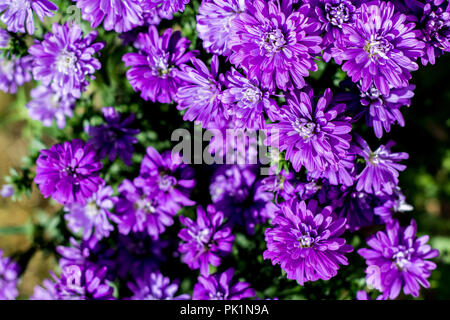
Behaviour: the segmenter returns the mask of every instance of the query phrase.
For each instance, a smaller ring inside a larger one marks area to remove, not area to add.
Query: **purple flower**
[[[386,226],[386,232],[380,231],[368,239],[367,243],[370,249],[363,248],[357,251],[365,259],[368,266],[366,269],[366,280],[367,284],[382,292],[384,298],[395,299],[399,294],[403,286],[403,294],[410,294],[416,297],[419,295],[420,285],[426,288],[430,287],[427,279],[436,266],[433,262],[427,260],[439,256],[439,251],[430,247],[427,243],[429,237],[426,235],[416,238],[417,225],[413,219],[407,228],[400,227],[398,220]]]
[[[132,68],[127,73],[127,77],[134,90],[141,92],[141,97],[145,100],[157,101],[161,103],[170,103],[174,98],[179,87],[184,82],[178,75],[180,71],[180,66],[187,62],[199,52],[195,51],[186,52],[191,42],[186,38],[181,37],[181,32],[177,31],[173,32],[172,29],[167,29],[160,38],[157,27],[151,25],[149,29],[148,33],[140,33],[135,42],[135,46],[141,51],[138,53],[129,53],[124,55],[123,60],[126,66]]]
[[[197,29],[199,38],[203,40],[203,46],[207,52],[220,55],[229,56],[231,53],[228,43],[230,39],[231,29],[234,20],[239,14],[245,10],[245,0],[208,0],[206,1],[202,1],[197,17]]]
[[[33,60],[31,56],[17,57],[13,55],[10,59],[0,57],[0,90],[1,90],[7,93],[16,93],[18,88],[27,82],[32,81],[32,76],[31,72],[32,68],[32,62]]]
[[[217,273],[209,276],[199,276],[197,285],[195,283],[193,294],[193,300],[240,300],[255,297],[256,293],[254,289],[250,288],[250,284],[246,282],[239,282],[233,281],[234,269],[231,268],[220,274]]]
[[[31,94],[32,100],[26,104],[30,118],[36,120],[41,121],[44,126],[48,127],[52,126],[54,119],[59,129],[63,129],[66,124],[66,117],[72,118],[75,105],[76,99],[70,95],[64,95],[50,87],[41,85],[31,90]]]
[[[194,173],[192,168],[183,162],[182,158],[177,154],[173,154],[169,150],[164,152],[163,154],[159,154],[153,147],[148,147],[147,152],[141,164],[140,175],[134,181],[135,185],[143,189],[147,193],[155,193],[158,200],[166,206],[170,210],[174,212],[178,211],[183,206],[191,206],[196,203],[188,198],[195,184]]]
[[[114,300],[113,287],[110,286],[105,279],[107,271],[107,267],[97,267],[93,266],[87,267],[75,265],[69,265],[62,268],[62,272],[59,278],[52,273],[53,283],[49,280],[45,281],[44,284],[45,288],[35,289],[34,299],[69,300]]]
[[[357,142],[360,147],[358,154],[363,157],[366,162],[366,166],[357,177],[357,182],[356,189],[359,191],[363,190],[368,193],[375,194],[378,192],[382,191],[388,194],[392,194],[393,188],[398,185],[398,171],[403,171],[407,166],[397,163],[400,161],[409,158],[408,154],[403,152],[397,153],[392,153],[390,150],[394,143],[395,142],[391,141],[385,145],[381,145],[377,150],[372,151],[366,141],[364,141],[361,137],[357,137]]]
[[[116,205],[116,214],[113,219],[118,224],[119,232],[126,235],[131,232],[145,232],[155,240],[159,238],[159,234],[163,233],[167,227],[174,224],[173,217],[177,212],[166,205],[158,196],[157,192],[146,193],[142,188],[136,185],[136,179],[134,183],[125,179],[118,188],[120,195]]]
[[[298,189],[295,185],[295,177],[293,172],[288,172],[284,169],[277,173],[277,166],[273,166],[269,168],[269,175],[261,181],[262,189],[266,191],[275,192],[275,199],[277,203],[282,200],[288,200],[296,196]]]
[[[160,272],[154,272],[152,273],[145,274],[143,278],[136,279],[136,283],[129,282],[128,286],[133,295],[131,298],[133,300],[189,300],[190,296],[187,294],[183,294],[179,296],[175,296],[175,294],[178,290],[178,283],[172,283],[168,277],[164,277]]]
[[[344,233],[346,220],[341,218],[337,219],[329,205],[323,209],[317,208],[317,201],[311,200],[307,204],[303,201],[291,200],[282,204],[272,222],[273,228],[266,229],[265,236],[267,249],[263,254],[264,259],[271,259],[273,265],[280,264],[281,268],[286,271],[288,279],[295,279],[301,285],[308,281],[315,281],[319,279],[328,280],[336,275],[340,264],[344,265],[348,264],[345,254],[353,250],[352,246],[347,244],[344,238],[338,238]]]
[[[81,9],[83,19],[89,21],[91,24],[92,28],[96,28],[103,22],[104,29],[108,31],[114,30],[118,33],[125,32],[130,30],[137,26],[141,26],[144,22],[142,17],[143,11],[141,3],[141,0],[72,0],[76,2],[77,7]]]
[[[279,122],[268,126],[270,136],[268,140],[270,144],[279,143],[281,152],[286,150],[286,159],[291,161],[293,168],[298,172],[303,165],[310,173],[319,172],[325,172],[330,166],[333,172],[338,171],[344,164],[340,161],[347,155],[347,151],[350,147],[351,136],[348,134],[352,128],[349,117],[344,117],[342,114],[345,108],[344,104],[331,105],[332,93],[330,89],[327,89],[322,97],[320,97],[316,105],[313,105],[312,96],[312,92],[308,93],[298,91],[287,94],[287,101],[288,105],[282,108]]]
[[[18,295],[18,288],[17,290],[18,285],[19,265],[6,256],[3,256],[3,250],[0,249],[0,300],[15,300]]]
[[[44,279],[42,285],[43,286],[37,285],[35,286],[33,292],[32,297],[31,295],[30,300],[60,300],[56,283],[49,279]]]
[[[134,150],[133,144],[139,142],[135,136],[141,132],[137,129],[130,128],[130,127],[134,120],[134,114],[132,114],[123,120],[121,114],[112,107],[107,107],[102,109],[103,116],[106,123],[101,125],[87,128],[88,133],[91,137],[88,142],[97,150],[101,158],[108,156],[109,161],[114,161],[118,156],[123,160],[126,165],[131,166],[132,162],[132,157]]]
[[[0,48],[8,48],[10,44],[11,37],[8,31],[4,30],[5,29],[0,29]]]
[[[313,57],[321,52],[320,23],[307,16],[310,10],[310,5],[302,5],[298,10],[294,10],[290,1],[271,0],[267,1],[256,0],[246,2],[247,10],[236,17],[232,22],[229,46],[233,52],[230,57],[231,63],[243,68],[250,79],[257,78],[260,82],[263,88],[273,90],[277,87],[283,90],[305,87],[304,77],[308,76],[309,71],[316,71],[317,67]]]
[[[188,217],[180,216],[180,221],[185,227],[178,234],[179,238],[183,241],[180,245],[178,250],[183,254],[183,262],[187,264],[192,269],[200,269],[201,275],[209,276],[209,265],[217,267],[221,264],[221,258],[231,253],[234,238],[229,227],[224,224],[224,216],[222,212],[216,210],[214,206],[209,205],[206,211],[200,206],[197,207],[197,219],[195,222]]]
[[[96,153],[93,147],[79,139],[76,139],[71,141],[55,145],[47,150],[42,150],[36,162],[36,176],[34,181],[39,187],[45,198],[50,196],[63,205],[67,205],[73,202],[78,202],[84,205],[90,197],[97,191],[103,180],[99,176],[102,165],[96,158]]]
[[[345,60],[342,68],[355,83],[361,80],[362,91],[367,91],[373,83],[383,95],[388,95],[391,86],[397,88],[406,87],[411,76],[410,72],[419,69],[415,60],[423,54],[424,43],[418,39],[420,32],[415,29],[415,23],[405,23],[406,16],[394,11],[394,5],[388,2],[382,2],[378,4],[363,4],[358,11],[358,16],[353,24],[347,24],[342,27],[343,34],[342,41],[335,45],[339,48],[333,51],[333,55],[338,64]]]
[[[414,208],[406,202],[406,198],[401,191],[399,187],[396,187],[392,195],[384,195],[380,197],[380,203],[374,209],[374,214],[380,218],[385,223],[391,223],[393,220],[393,215],[398,212],[405,212],[412,211]]]
[[[193,68],[184,64],[181,68],[182,71],[177,76],[186,82],[179,88],[176,96],[177,110],[183,110],[187,109],[184,115],[183,120],[200,122],[204,128],[214,127],[214,123],[218,123],[223,116],[223,107],[220,100],[221,86],[217,80],[219,64],[218,56],[213,56],[211,63],[211,72],[201,60],[194,58],[190,59],[194,67]]]
[[[225,109],[225,117],[231,119],[234,123],[236,128],[257,129],[262,129],[265,125],[264,111],[266,111],[269,117],[273,121],[276,119],[276,115],[279,111],[276,102],[270,98],[270,94],[267,90],[260,90],[258,81],[252,81],[242,75],[233,68],[226,75],[226,85],[227,89],[222,92],[221,99]]]
[[[51,12],[59,9],[52,1],[46,0],[0,0],[0,12],[4,12],[1,16],[1,21],[6,25],[8,30],[12,32],[20,32],[25,33],[25,26],[27,31],[30,35],[34,33],[35,29],[33,18],[33,11],[37,15],[41,22],[43,22],[44,17],[51,17],[55,14]]]
[[[111,211],[114,207],[117,198],[112,196],[114,192],[112,188],[103,182],[99,186],[97,192],[89,199],[88,199],[86,204],[82,204],[75,202],[68,205],[65,209],[67,213],[65,216],[69,228],[72,232],[77,233],[82,232],[84,240],[88,240],[92,235],[96,240],[100,240],[105,237],[109,236],[110,232],[115,229],[109,220],[111,217]]]
[[[189,3],[191,1],[189,0],[149,0],[149,5],[154,7],[158,7],[161,12],[165,14],[170,14],[175,13],[179,11],[184,11],[185,7],[185,5]]]
[[[14,195],[15,191],[14,187],[12,185],[8,184],[4,185],[3,184],[1,188],[0,189],[0,196],[4,198],[8,198]]]
[[[33,57],[33,75],[35,80],[41,80],[44,85],[48,86],[52,85],[54,90],[58,91],[63,95],[71,95],[76,98],[80,98],[81,92],[85,90],[89,83],[86,77],[92,77],[96,70],[101,68],[100,62],[93,56],[104,47],[104,43],[92,43],[98,35],[96,31],[91,32],[84,39],[82,31],[80,26],[75,24],[71,26],[69,24],[61,25],[54,23],[52,29],[52,33],[47,33],[42,42],[36,41],[34,45],[29,48],[29,52]]]

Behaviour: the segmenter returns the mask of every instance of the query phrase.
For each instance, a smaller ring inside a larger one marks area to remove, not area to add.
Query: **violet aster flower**
[[[65,209],[66,213],[65,218],[67,220],[69,229],[75,233],[82,232],[83,238],[85,241],[93,235],[96,240],[100,240],[105,237],[109,236],[110,232],[115,229],[109,220],[111,217],[111,211],[114,207],[117,198],[112,196],[114,192],[112,188],[103,182],[99,186],[97,192],[89,199],[88,199],[86,204],[82,204],[75,202],[69,204]]]
[[[77,7],[81,9],[83,19],[89,21],[91,24],[92,28],[96,28],[103,22],[104,29],[108,31],[113,30],[119,33],[128,31],[143,24],[143,20],[142,16],[143,12],[142,6],[140,0],[75,0]]]
[[[398,171],[403,171],[407,166],[397,163],[400,161],[409,158],[408,154],[403,152],[397,153],[392,153],[390,150],[395,143],[391,141],[385,145],[381,145],[377,150],[372,151],[366,141],[364,141],[361,137],[357,137],[357,141],[360,147],[358,154],[364,158],[366,162],[366,166],[357,177],[357,182],[356,189],[359,191],[363,190],[368,193],[375,193],[382,191],[388,194],[392,194],[393,188],[398,185]]]
[[[42,42],[36,41],[34,45],[29,48],[29,52],[33,57],[33,75],[35,80],[41,80],[44,85],[48,86],[52,85],[55,90],[59,90],[61,94],[66,95],[70,94],[76,98],[80,98],[81,92],[85,90],[89,83],[86,77],[92,77],[96,70],[100,70],[101,64],[93,55],[104,47],[104,43],[92,43],[97,36],[97,32],[93,31],[83,38],[83,34],[80,26],[76,24],[70,26],[69,24],[61,25],[54,23],[52,29],[52,33],[47,33]]]
[[[9,258],[3,255],[3,250],[0,249],[0,300],[15,300],[18,295],[17,285],[18,287],[18,280],[19,268],[18,264],[13,261]]]
[[[256,291],[250,287],[250,284],[246,282],[237,282],[233,280],[234,270],[235,269],[231,268],[222,273],[218,273],[208,276],[199,276],[197,285],[195,283],[193,294],[193,300],[239,300],[256,297]]]
[[[32,99],[26,106],[31,119],[41,121],[44,126],[48,127],[52,126],[53,122],[55,121],[59,129],[63,129],[66,124],[66,117],[72,118],[75,105],[76,99],[70,95],[63,95],[59,92],[48,86],[41,85],[31,90],[31,95]]]
[[[44,298],[42,299],[49,298],[60,300],[113,300],[113,287],[110,286],[105,279],[107,271],[107,267],[98,267],[92,266],[88,267],[76,265],[70,265],[62,268],[62,272],[59,278],[52,273],[52,281],[50,280],[46,281],[45,288],[41,288],[36,292],[35,299]]]
[[[201,275],[209,276],[209,265],[217,267],[221,264],[221,258],[231,253],[234,238],[229,227],[224,224],[224,216],[222,212],[216,210],[214,206],[209,205],[206,211],[200,206],[197,207],[197,220],[194,221],[187,217],[180,216],[180,221],[185,227],[177,234],[182,241],[178,249],[183,255],[183,261],[192,269],[200,269]]]
[[[5,29],[0,29],[0,48],[8,48],[10,44],[11,37],[8,31],[4,30]]]
[[[227,56],[231,55],[231,51],[228,46],[231,33],[231,27],[236,16],[245,10],[245,0],[208,0],[202,2],[199,8],[197,17],[197,29],[199,38],[203,40],[203,46],[207,52]]]
[[[351,136],[348,134],[352,128],[349,117],[344,117],[342,114],[345,108],[345,104],[340,104],[334,105],[330,104],[332,99],[332,92],[329,88],[314,106],[312,99],[312,92],[309,94],[305,92],[292,92],[287,95],[287,101],[288,105],[282,109],[279,122],[268,126],[270,136],[267,141],[271,144],[279,142],[281,151],[286,150],[286,159],[291,161],[294,169],[298,172],[303,165],[308,171],[315,172],[323,172],[330,166],[335,172],[342,166],[341,161],[346,155],[350,145]]]
[[[273,166],[269,168],[269,175],[261,181],[262,189],[268,191],[275,193],[275,199],[277,203],[282,200],[288,200],[296,196],[297,191],[297,187],[295,184],[295,177],[292,171],[288,172],[284,169],[277,173],[277,166]]]
[[[159,238],[159,234],[163,233],[167,227],[174,224],[173,217],[177,212],[169,207],[158,197],[158,193],[154,191],[149,193],[144,192],[142,188],[136,185],[136,179],[134,183],[125,179],[118,188],[120,195],[116,205],[116,214],[113,219],[118,224],[119,232],[126,235],[131,232],[146,232],[155,240]]]
[[[305,87],[304,77],[308,76],[309,71],[317,71],[317,66],[313,57],[321,52],[320,23],[308,16],[310,5],[302,5],[298,10],[294,10],[290,1],[269,0],[269,1],[256,0],[246,2],[247,9],[233,20],[231,28],[231,38],[229,42],[229,47],[233,52],[230,57],[231,63],[243,68],[251,79],[256,78],[260,81],[263,88],[272,90],[276,87],[283,90]]]
[[[127,77],[134,90],[141,92],[141,97],[145,100],[157,101],[161,103],[169,103],[173,100],[178,89],[183,81],[178,75],[180,66],[188,61],[198,53],[197,51],[186,52],[191,42],[187,38],[181,37],[181,32],[177,31],[173,32],[172,29],[168,29],[159,37],[158,30],[155,26],[150,26],[148,33],[143,33],[139,34],[135,42],[135,46],[140,49],[140,53],[129,53],[124,55],[123,60],[126,66],[132,68],[127,73]]]
[[[226,75],[226,88],[220,97],[225,109],[225,117],[231,119],[235,124],[236,128],[257,129],[262,129],[265,125],[264,111],[266,111],[271,121],[276,120],[276,115],[279,111],[276,102],[270,98],[270,92],[259,89],[259,84],[257,80],[250,80],[242,75],[233,68]]]
[[[281,268],[286,271],[288,279],[295,279],[301,285],[309,281],[315,281],[319,279],[328,280],[336,275],[340,265],[348,265],[345,254],[353,250],[352,246],[347,244],[344,238],[338,238],[345,230],[346,220],[341,218],[337,219],[329,205],[323,209],[318,208],[316,201],[310,200],[307,205],[304,201],[291,200],[282,204],[272,222],[273,228],[266,229],[265,236],[267,249],[263,254],[264,259],[271,259],[273,265],[280,264]]]
[[[149,0],[149,5],[155,7],[159,8],[162,13],[166,14],[170,14],[175,13],[179,11],[184,11],[185,7],[185,5],[189,3],[191,1],[189,0]]]
[[[97,150],[101,158],[108,156],[109,161],[114,161],[118,156],[123,160],[126,165],[131,166],[132,162],[132,157],[134,150],[133,144],[139,142],[135,136],[141,132],[137,129],[129,128],[134,121],[134,113],[124,119],[121,114],[112,107],[107,107],[102,109],[103,116],[106,123],[101,125],[87,128],[87,131],[91,137],[88,142]]]
[[[3,184],[1,188],[0,189],[0,196],[4,198],[8,198],[14,195],[15,191],[14,187],[12,185],[6,184],[4,186]]]
[[[37,15],[41,22],[43,22],[44,17],[51,17],[55,14],[52,12],[58,10],[58,8],[52,1],[46,0],[0,0],[0,12],[2,12],[0,20],[6,25],[8,30],[12,32],[20,32],[24,33],[26,27],[26,31],[30,34],[34,34],[35,28],[33,18],[33,12]]]
[[[128,286],[133,295],[130,300],[189,300],[190,298],[189,294],[184,294],[177,296],[174,295],[178,290],[178,283],[171,283],[170,279],[164,276],[159,272],[152,272],[154,273],[145,274],[143,278],[136,279],[136,283],[129,282]]]
[[[103,180],[98,176],[103,165],[96,159],[96,153],[93,147],[79,139],[75,139],[64,143],[55,145],[47,150],[42,150],[36,162],[36,176],[34,181],[39,187],[45,198],[50,196],[63,205],[67,205],[73,202],[77,202],[84,204],[98,189]]]
[[[164,204],[170,211],[176,212],[183,206],[190,206],[196,203],[188,198],[195,184],[194,173],[192,168],[186,164],[184,164],[182,159],[179,155],[175,154],[168,150],[160,154],[152,147],[148,147],[146,154],[141,164],[140,175],[134,181],[135,185],[143,189],[147,193],[152,193],[156,192],[156,196],[160,202]]]
[[[420,32],[414,29],[416,24],[405,22],[406,16],[394,11],[394,5],[388,2],[382,2],[375,4],[363,4],[358,10],[358,17],[353,24],[347,24],[342,27],[343,34],[341,43],[336,43],[337,49],[333,51],[333,56],[338,63],[346,60],[341,69],[346,71],[353,82],[361,81],[363,91],[368,91],[372,83],[384,95],[388,95],[390,86],[399,88],[407,86],[411,76],[410,72],[419,69],[415,60],[423,54],[424,43],[418,39]]]
[[[0,90],[1,90],[7,93],[16,93],[18,88],[27,82],[32,81],[32,62],[33,60],[31,56],[17,57],[13,55],[10,59],[4,57],[0,57]]]
[[[211,63],[211,72],[201,60],[194,58],[190,59],[194,67],[193,68],[184,64],[181,68],[182,71],[177,76],[186,82],[179,88],[176,96],[177,110],[183,110],[187,109],[184,115],[183,120],[200,122],[204,128],[214,127],[214,123],[223,118],[223,107],[220,100],[221,86],[217,80],[218,74],[219,62],[217,56],[213,56]]]
[[[398,220],[386,226],[386,231],[379,231],[368,239],[367,243],[370,249],[363,248],[357,251],[365,259],[368,266],[366,269],[366,278],[367,284],[382,292],[384,298],[395,299],[399,294],[403,286],[403,294],[410,294],[416,297],[419,295],[420,285],[428,289],[429,283],[427,279],[436,267],[435,263],[427,260],[439,256],[439,251],[430,247],[427,243],[429,237],[426,235],[416,238],[417,225],[413,219],[408,227],[400,227]]]
[[[44,279],[42,285],[37,285],[34,287],[32,297],[31,295],[30,300],[60,300],[60,298],[58,294],[58,290],[55,282],[49,279]]]

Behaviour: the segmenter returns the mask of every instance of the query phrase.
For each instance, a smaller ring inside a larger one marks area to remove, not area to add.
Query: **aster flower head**
[[[157,198],[170,210],[174,212],[178,211],[183,206],[190,206],[196,204],[188,198],[195,185],[194,172],[190,166],[184,163],[181,157],[177,154],[173,153],[169,150],[159,154],[157,150],[152,147],[148,147],[146,154],[141,164],[140,173],[134,182],[137,186],[141,188],[147,193],[155,193]]]
[[[112,107],[107,107],[102,109],[102,111],[105,123],[98,126],[88,127],[87,130],[90,136],[89,143],[98,151],[99,157],[103,158],[108,155],[109,161],[114,161],[118,156],[123,160],[126,165],[130,166],[132,163],[132,157],[134,150],[133,144],[139,142],[135,136],[141,132],[137,129],[130,128],[134,120],[134,113],[125,118],[117,111]]]
[[[267,191],[274,192],[276,196],[275,199],[277,203],[283,200],[288,200],[296,196],[298,189],[296,182],[294,173],[291,171],[287,171],[283,168],[278,173],[277,166],[271,166],[269,169],[269,175],[261,181],[261,188]]]
[[[355,83],[361,80],[362,91],[368,91],[372,83],[384,95],[388,95],[391,86],[397,88],[406,87],[411,76],[410,72],[419,69],[416,61],[423,53],[424,43],[419,40],[420,32],[414,29],[416,24],[406,21],[406,15],[395,11],[393,4],[384,1],[376,4],[362,4],[357,13],[358,17],[353,24],[347,24],[342,27],[343,34],[342,40],[333,51],[333,56],[338,63],[345,61],[342,68]]]
[[[35,80],[41,80],[44,85],[49,86],[53,86],[54,90],[58,90],[63,95],[71,95],[76,98],[79,98],[81,94],[85,90],[89,83],[87,77],[92,77],[96,70],[101,68],[100,62],[93,56],[104,47],[104,43],[92,43],[97,36],[97,32],[93,31],[83,38],[83,33],[80,26],[76,24],[70,25],[68,23],[61,25],[54,23],[52,29],[52,33],[47,33],[42,42],[36,41],[34,45],[29,48],[29,52],[33,57],[33,75]]]
[[[3,198],[8,198],[14,195],[15,191],[15,190],[13,186],[9,184],[4,184],[6,185],[2,185],[0,189],[0,196]]]
[[[234,270],[235,269],[231,268],[222,273],[218,273],[208,276],[199,276],[197,285],[195,283],[193,294],[193,300],[240,300],[255,297],[257,292],[254,289],[250,288],[250,284],[246,282],[238,282],[233,280]]]
[[[12,32],[19,32],[33,34],[35,30],[33,13],[37,15],[41,22],[43,22],[44,17],[52,17],[58,8],[52,1],[48,0],[0,0],[0,10],[1,16],[0,20],[6,25],[8,30]]]
[[[4,30],[5,29],[0,29],[0,48],[8,48],[9,44],[10,44],[11,36],[8,31]]]
[[[130,282],[128,284],[129,289],[133,294],[130,300],[189,300],[190,296],[187,294],[183,294],[175,297],[175,295],[179,288],[178,283],[172,282],[169,278],[164,276],[159,272],[154,272],[145,274],[143,278],[136,279],[136,283]]]
[[[408,159],[409,155],[403,152],[397,153],[393,153],[390,149],[395,143],[391,141],[385,145],[381,145],[377,150],[372,151],[366,141],[359,137],[357,137],[357,142],[360,147],[357,152],[366,162],[365,168],[361,171],[357,177],[357,182],[356,189],[359,191],[363,190],[368,193],[375,194],[378,192],[384,192],[388,194],[393,194],[393,188],[398,185],[398,181],[399,171],[403,171],[406,167],[405,165],[399,163],[401,160]]]
[[[309,71],[317,71],[317,66],[314,60],[314,56],[320,53],[322,39],[319,35],[321,26],[319,22],[308,16],[311,7],[307,4],[301,6],[298,10],[294,10],[291,1],[268,0],[270,1],[254,0],[256,1],[246,1],[246,11],[242,13],[232,21],[231,32],[231,38],[229,42],[229,47],[233,52],[230,57],[230,62],[237,66],[242,67],[251,79],[256,78],[260,81],[263,88],[271,90],[278,88],[284,90],[305,87],[304,77],[308,76]]]
[[[103,165],[97,160],[95,148],[79,139],[75,139],[64,143],[55,145],[47,150],[42,150],[36,162],[36,175],[34,182],[39,185],[42,194],[46,197],[50,196],[61,204],[66,205],[75,202],[85,204],[90,197],[97,191],[103,180],[98,176]]]
[[[430,236],[425,235],[420,237],[416,237],[417,225],[413,219],[408,227],[401,227],[397,221],[387,225],[385,231],[379,231],[368,239],[367,243],[370,248],[359,249],[358,253],[365,259],[368,266],[366,269],[366,281],[368,285],[382,292],[384,298],[395,299],[403,288],[404,295],[410,294],[417,298],[421,286],[428,288],[430,283],[426,279],[431,275],[431,271],[435,269],[436,264],[428,260],[439,256],[439,251],[430,247],[427,243]]]
[[[349,133],[352,128],[350,118],[342,115],[345,109],[345,104],[331,104],[332,98],[332,92],[328,88],[315,105],[312,96],[312,92],[307,93],[298,91],[292,92],[287,95],[287,106],[283,107],[279,122],[268,126],[270,136],[267,140],[269,144],[278,143],[281,151],[286,150],[286,159],[291,161],[293,168],[298,172],[303,165],[308,171],[313,173],[318,171],[323,172],[330,167],[336,172],[342,165],[341,160],[345,157],[350,146],[351,137]]]
[[[224,106],[225,112],[225,117],[231,119],[234,123],[236,128],[257,129],[262,129],[265,125],[265,121],[264,112],[266,112],[271,120],[275,120],[278,109],[276,102],[270,98],[270,93],[266,90],[261,90],[257,80],[250,80],[242,75],[233,68],[230,72],[227,72],[225,83],[227,88],[221,93],[221,100]]]
[[[82,232],[83,239],[86,240],[93,236],[96,240],[100,240],[105,237],[108,237],[110,233],[114,228],[110,221],[111,215],[112,215],[111,211],[114,207],[117,198],[113,196],[114,191],[110,186],[106,186],[104,182],[101,182],[97,191],[91,198],[87,200],[86,204],[82,204],[75,202],[69,204],[65,209],[66,213],[65,218],[68,223],[68,227],[72,232],[77,233]]]
[[[33,60],[31,56],[27,56],[19,57],[14,55],[9,59],[4,57],[0,57],[0,89],[6,93],[10,93],[12,94],[16,93],[18,88],[24,84],[32,80],[32,62]]]
[[[89,21],[91,24],[92,28],[96,28],[103,22],[104,29],[108,31],[114,30],[118,33],[125,32],[143,24],[143,9],[140,0],[75,0],[77,8],[81,9],[83,19]]]
[[[281,268],[286,271],[288,279],[295,279],[301,285],[309,281],[315,281],[319,279],[328,280],[336,275],[340,265],[348,265],[345,254],[353,250],[352,246],[347,244],[344,238],[338,238],[345,230],[346,219],[336,217],[330,206],[320,209],[316,201],[311,200],[307,203],[303,201],[291,200],[281,205],[272,222],[273,227],[266,229],[265,236],[267,249],[263,254],[264,259],[271,259],[273,264],[280,264]]]
[[[202,1],[197,17],[197,29],[199,38],[203,40],[203,46],[207,52],[227,56],[231,55],[231,51],[228,45],[230,38],[232,25],[234,20],[239,14],[245,10],[245,0],[209,0],[207,1]]]
[[[159,8],[160,11],[165,14],[171,14],[176,13],[180,11],[183,12],[185,9],[186,4],[187,4],[191,1],[189,0],[149,0],[149,4],[150,6]]]
[[[18,288],[17,290],[18,285],[19,265],[6,256],[3,256],[3,250],[0,249],[0,300],[15,300],[18,295]]]
[[[234,237],[229,226],[224,225],[224,216],[222,212],[216,210],[214,206],[209,205],[206,211],[200,206],[197,207],[197,220],[194,221],[187,217],[180,216],[180,221],[185,228],[181,229],[178,235],[182,242],[178,249],[183,255],[183,261],[192,269],[200,269],[200,273],[205,276],[209,275],[209,265],[217,267],[221,264],[221,258],[231,253]]]
[[[167,206],[158,195],[156,191],[148,193],[131,181],[125,179],[118,188],[120,195],[116,205],[116,214],[112,219],[118,224],[119,232],[126,235],[132,232],[145,232],[154,239],[158,239],[160,234],[164,232],[166,228],[174,223],[173,217],[177,212],[172,208]]]
[[[187,65],[182,66],[181,71],[178,76],[186,83],[179,88],[176,96],[177,110],[186,110],[183,120],[194,121],[201,124],[204,128],[216,127],[215,126],[223,116],[223,107],[220,100],[221,88],[221,84],[217,81],[218,75],[219,62],[217,56],[213,56],[211,63],[211,72],[208,68],[201,60],[194,58],[191,59],[194,68]]]
[[[31,119],[41,121],[44,126],[48,127],[52,126],[55,121],[58,128],[63,129],[66,124],[66,117],[71,118],[73,115],[76,99],[70,95],[62,95],[57,89],[56,91],[51,87],[41,85],[31,90],[30,94],[32,99],[26,106]]]
[[[157,101],[161,103],[170,103],[174,99],[178,89],[184,81],[177,75],[180,71],[180,66],[187,62],[193,57],[197,55],[197,51],[186,52],[191,42],[187,38],[181,37],[180,31],[173,32],[172,29],[167,29],[160,37],[156,27],[151,25],[148,32],[139,34],[135,42],[135,46],[140,49],[140,53],[129,53],[124,55],[123,60],[126,66],[132,68],[127,73],[127,77],[134,90],[141,92],[141,97],[145,100]]]

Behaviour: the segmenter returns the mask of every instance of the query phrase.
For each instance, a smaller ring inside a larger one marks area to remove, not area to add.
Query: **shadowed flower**
[[[18,295],[18,280],[19,268],[18,264],[13,261],[9,258],[3,255],[3,250],[0,249],[0,300],[15,300]]]
[[[179,11],[183,12],[185,8],[186,7],[184,6],[190,2],[190,0],[148,0],[150,6],[159,8],[159,9],[162,13],[166,15],[178,12]]]
[[[159,272],[144,274],[144,278],[140,278],[136,279],[136,283],[129,282],[128,286],[130,290],[133,294],[130,300],[189,300],[190,298],[189,294],[184,294],[177,296],[174,295],[178,290],[178,283],[171,283],[169,278],[164,276]]]
[[[426,235],[416,238],[417,225],[413,219],[407,228],[400,227],[398,220],[386,226],[386,231],[379,231],[368,239],[367,243],[370,249],[363,248],[357,251],[365,259],[368,266],[366,269],[366,278],[367,284],[383,293],[383,298],[395,299],[403,288],[404,294],[410,294],[417,298],[421,286],[429,289],[429,283],[427,279],[436,267],[435,263],[427,260],[439,256],[439,251],[430,247],[427,243],[429,236]]]
[[[18,88],[24,84],[32,80],[32,73],[31,75],[33,58],[30,56],[19,57],[13,56],[9,59],[4,57],[0,57],[0,89],[6,93],[10,93],[12,94],[16,93]]]

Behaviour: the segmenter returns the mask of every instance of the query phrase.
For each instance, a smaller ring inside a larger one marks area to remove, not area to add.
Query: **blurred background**
[[[418,222],[418,235],[429,234],[431,245],[441,251],[441,256],[437,259],[438,267],[430,277],[431,289],[421,291],[421,299],[450,299],[450,182],[448,178],[450,170],[450,83],[447,78],[450,73],[450,55],[440,57],[436,65],[423,67],[413,74],[413,82],[416,86],[415,95],[411,107],[402,109],[407,123],[404,128],[397,126],[383,138],[383,143],[389,138],[397,142],[396,150],[408,152],[410,157],[406,163],[409,167],[400,175],[400,184],[407,198],[407,202],[414,206],[414,212],[404,217],[406,224],[412,216]],[[20,201],[0,198],[0,247],[7,256],[25,256],[30,259],[19,288],[20,298],[25,299],[32,293],[34,286],[49,276],[48,271],[56,266],[56,257],[40,250],[31,240],[31,234],[36,231],[34,225],[41,219],[51,219],[52,215],[60,209],[51,205],[39,195],[34,185],[33,190],[29,197],[23,196]],[[0,93],[0,185],[4,183],[3,177],[11,174],[10,168],[20,169],[24,157],[30,154],[30,149],[36,148],[33,144],[34,122],[29,119],[25,105],[29,88],[26,87],[15,96]],[[373,134],[370,129],[366,134]]]

